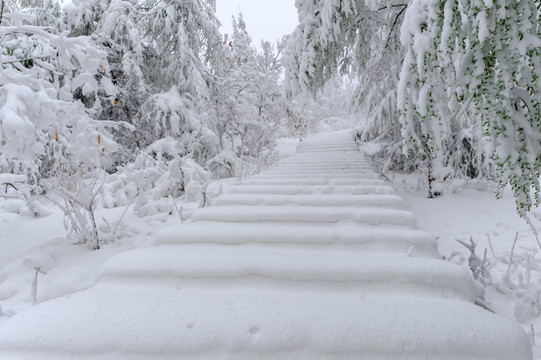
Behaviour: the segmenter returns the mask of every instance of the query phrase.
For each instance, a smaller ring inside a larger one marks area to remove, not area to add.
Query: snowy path
[[[432,235],[416,230],[415,215],[402,209],[401,201],[360,156],[358,148],[346,131],[306,139],[295,154],[268,170],[232,188],[218,199],[214,206],[198,210],[192,217],[192,223],[175,226],[159,234],[156,247],[129,251],[110,259],[101,270],[100,282],[88,290],[43,303],[19,314],[0,326],[0,359],[394,359],[531,359],[531,344],[519,326],[473,304],[482,292],[462,268],[439,259]]]

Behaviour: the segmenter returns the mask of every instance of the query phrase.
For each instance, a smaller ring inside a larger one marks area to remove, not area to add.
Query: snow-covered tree
[[[278,43],[277,50],[268,42],[263,42],[261,53],[254,47],[241,13],[237,18],[233,18],[233,32],[231,37],[226,36],[221,47],[211,83],[209,122],[220,140],[221,148],[230,151],[229,159],[225,162],[223,154],[211,162],[221,162],[222,175],[234,176],[236,166],[231,164],[236,162],[235,158],[245,161],[254,161],[261,156],[266,157],[274,141],[274,128],[279,122],[283,113],[281,104],[282,96],[279,80],[282,69],[279,59],[282,43]],[[209,164],[211,168],[216,164]],[[226,172],[224,167],[229,168]]]
[[[63,8],[66,14],[67,24],[69,26],[72,36],[89,36],[95,31],[102,17],[106,12],[107,7],[111,0],[73,0]]]
[[[523,216],[534,202],[530,195],[530,189],[535,191],[535,203],[539,203],[539,177],[541,166],[541,49],[540,3],[534,0],[506,1],[494,1],[476,0],[470,1],[414,0],[408,9],[402,30],[402,39],[407,51],[400,76],[399,107],[402,112],[403,133],[407,146],[420,152],[429,160],[436,171],[435,176],[442,177],[446,164],[445,153],[457,143],[457,135],[465,125],[464,118],[480,124],[474,127],[486,134],[489,140],[487,154],[495,160],[498,180],[503,187],[509,183],[515,194],[518,212]]]
[[[117,150],[117,145],[112,139],[110,129],[118,124],[95,120],[96,109],[88,108],[80,101],[76,100],[78,94],[95,97],[99,90],[109,91],[109,96],[114,97],[115,89],[107,76],[108,70],[105,52],[98,51],[85,37],[68,37],[52,26],[36,25],[44,20],[43,12],[21,6],[10,13],[4,13],[5,20],[0,28],[0,172],[24,175],[35,193],[44,190],[56,193],[64,203],[65,213],[75,236],[81,241],[98,241],[89,221],[93,214],[93,199],[85,194],[87,189],[84,185],[88,178],[95,179],[100,168],[110,166],[110,154]],[[71,217],[76,212],[81,213],[85,219]],[[59,22],[48,19],[51,24]],[[88,225],[91,229],[82,229]]]
[[[207,133],[208,125],[203,122],[203,115],[208,94],[209,72],[214,66],[215,52],[220,43],[217,20],[214,14],[215,0],[178,0],[158,1],[112,0],[98,22],[92,37],[108,52],[113,80],[120,89],[116,107],[110,107],[104,116],[116,117],[135,125],[135,132],[117,133],[119,141],[127,145],[130,150],[144,149],[155,141],[168,137],[177,138],[186,150],[183,156],[198,153],[197,161],[202,163],[214,155],[214,146],[201,149],[199,135]]]

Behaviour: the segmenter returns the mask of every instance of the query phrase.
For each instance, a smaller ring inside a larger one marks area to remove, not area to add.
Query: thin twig
[[[491,252],[493,258],[496,258],[493,247],[490,235],[487,233],[486,233],[488,241],[488,242]]]
[[[387,38],[385,47],[389,46],[389,44],[392,34],[400,16],[404,13],[407,8],[407,5],[401,9],[398,13],[394,19],[393,23],[389,31]]]
[[[2,185],[5,185],[5,190],[6,194],[9,186],[10,186],[17,191],[19,190],[15,187],[15,185],[11,183],[2,183]]]
[[[541,243],[540,241],[538,232],[536,228],[532,222],[529,216],[526,213],[522,215],[522,216],[528,224],[530,227],[536,239],[536,240],[540,250],[541,248]]]
[[[0,64],[4,65],[23,62],[28,61],[33,61],[37,59],[47,59],[53,57],[51,56],[48,55],[44,56],[38,56],[31,58],[22,59],[18,59],[6,61],[2,61]]]
[[[458,119],[459,118],[464,114],[471,103],[475,95],[475,92],[472,92],[465,103],[462,107],[457,113],[455,117],[456,118]]]
[[[136,194],[129,203],[124,210],[121,216],[115,225],[112,238],[114,242],[116,235],[117,231],[120,224],[127,211],[130,207],[139,194],[140,193],[136,193]]]
[[[507,284],[510,280],[510,277],[511,269],[513,261],[514,254],[516,243],[517,245],[518,237],[519,233],[517,231],[515,237],[511,250],[511,253],[510,253],[508,266],[503,278],[504,278],[504,280]]]
[[[378,8],[378,11],[384,10],[389,8],[389,7],[393,8],[394,7],[404,7],[404,8],[408,6],[408,4],[393,4],[395,5],[391,5]]]

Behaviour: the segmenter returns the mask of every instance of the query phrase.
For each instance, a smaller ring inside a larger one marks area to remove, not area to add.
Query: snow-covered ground
[[[191,213],[200,205],[196,203],[182,203],[172,214],[160,213],[152,216],[140,217],[129,208],[121,207],[110,209],[98,208],[96,218],[105,239],[114,235],[115,240],[106,243],[100,251],[93,251],[91,244],[73,244],[68,240],[61,211],[46,199],[41,199],[40,204],[49,214],[43,217],[35,217],[27,209],[24,201],[0,195],[0,325],[12,315],[30,307],[36,303],[88,288],[96,282],[100,268],[105,261],[121,252],[133,249],[153,246],[157,234],[165,228],[189,220]],[[295,152],[299,139],[285,138],[280,140],[277,147],[278,159],[286,157]],[[219,192],[220,185],[225,186],[237,182],[236,178],[211,184],[208,188],[210,194]]]
[[[512,196],[508,194],[498,201],[491,190],[474,190],[468,185],[451,187],[436,199],[425,199],[425,189],[418,189],[416,175],[408,176],[386,174],[410,211],[416,214],[419,229],[428,231],[438,236],[438,247],[441,255],[450,261],[468,266],[469,251],[455,239],[468,243],[470,238],[477,242],[477,256],[482,259],[486,247],[488,264],[478,277],[487,285],[486,304],[496,312],[511,318],[517,317],[530,335],[537,358],[541,358],[541,348],[535,338],[541,333],[541,322],[536,316],[541,304],[539,292],[541,264],[537,258],[537,243],[529,226],[515,214]],[[131,249],[155,246],[156,235],[165,228],[183,221],[178,213],[162,214],[141,218],[129,211],[123,216],[124,208],[98,210],[98,219],[107,219],[101,222],[105,233],[115,232],[117,239],[104,245],[100,251],[93,251],[86,245],[73,245],[66,240],[62,222],[62,215],[53,207],[44,203],[52,215],[38,219],[27,214],[17,214],[23,205],[15,200],[0,198],[0,316],[0,325],[15,313],[19,313],[37,303],[88,288],[96,283],[102,264],[115,255]],[[283,139],[278,149],[282,157],[295,151],[297,140]],[[531,215],[534,225],[540,226],[541,212],[534,210]],[[188,215],[196,205],[188,203],[185,207]],[[511,257],[514,240],[518,232],[517,242]],[[107,229],[107,223],[116,229]]]
[[[437,236],[439,253],[448,260],[469,268],[469,258],[471,253],[460,241],[470,246],[472,239],[476,244],[476,260],[481,260],[478,268],[485,267],[479,276],[486,286],[485,301],[490,308],[497,313],[518,321],[529,335],[533,344],[534,358],[541,359],[541,264],[540,251],[534,233],[526,221],[518,216],[515,210],[515,203],[511,191],[505,191],[501,199],[496,199],[494,186],[488,183],[450,184],[438,198],[428,199],[424,188],[420,188],[418,179],[415,175],[387,174],[398,194],[403,198],[407,208],[417,215],[419,229],[425,230]],[[533,207],[530,218],[537,231],[541,231],[541,210]],[[487,261],[483,264],[485,248]]]

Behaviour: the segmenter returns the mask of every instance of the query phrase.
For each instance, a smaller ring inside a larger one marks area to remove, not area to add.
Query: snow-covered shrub
[[[151,215],[162,212],[168,213],[173,211],[178,200],[189,202],[196,202],[201,199],[203,186],[211,179],[211,173],[200,166],[192,159],[185,156],[185,145],[179,140],[171,138],[165,138],[155,142],[137,156],[134,162],[118,168],[117,172],[111,175],[103,187],[104,193],[102,203],[104,207],[111,207],[124,206],[134,203],[134,210],[141,216]]]
[[[81,163],[77,164],[68,158],[62,163],[62,169],[55,174],[43,179],[42,182],[47,190],[45,196],[58,206],[64,214],[64,225],[68,233],[68,237],[72,239],[75,243],[90,243],[96,249],[101,249],[101,242],[96,221],[95,214],[102,192],[102,187],[107,174],[101,167],[93,168],[87,168]]]
[[[212,173],[213,177],[220,179],[235,177],[240,169],[240,159],[232,152],[224,151],[208,160],[205,167]]]
[[[486,248],[485,249],[481,259],[476,252],[477,242],[473,240],[473,237],[470,237],[469,243],[458,239],[457,240],[460,244],[467,248],[470,253],[468,259],[468,266],[472,274],[474,279],[479,282],[485,286],[488,286],[492,281],[490,276],[489,267],[490,263],[486,256],[488,252]]]
[[[449,260],[461,263],[466,261],[474,279],[488,289],[494,289],[500,296],[509,297],[514,304],[514,317],[519,321],[526,324],[541,313],[541,290],[538,283],[541,279],[541,259],[537,248],[530,249],[517,247],[518,233],[517,233],[509,252],[495,253],[492,249],[492,244],[489,238],[490,253],[486,247],[481,258],[476,252],[477,242],[470,237],[469,242],[456,240],[468,249],[469,253],[467,260],[458,252],[452,254]]]
[[[53,27],[44,27],[35,25],[37,17],[15,12],[6,15],[16,26],[0,26],[0,173],[5,173],[25,176],[33,194],[45,192],[64,209],[69,234],[77,241],[92,242],[99,248],[99,242],[93,221],[93,216],[95,192],[101,179],[101,169],[111,165],[111,156],[118,148],[109,130],[120,124],[111,122],[94,120],[99,108],[99,101],[94,101],[92,109],[86,107],[82,102],[74,99],[84,97],[97,99],[99,90],[111,96],[115,96],[115,88],[107,77],[108,71],[106,53],[99,51],[84,37],[68,37]]]
[[[23,212],[27,212],[35,216],[43,216],[48,214],[48,211],[44,209],[41,205],[32,195],[32,187],[27,184],[27,179],[25,175],[4,174],[0,174],[0,197],[4,197],[9,198],[22,200],[24,205],[25,211],[22,211],[22,207],[18,206],[15,212],[19,213]]]

